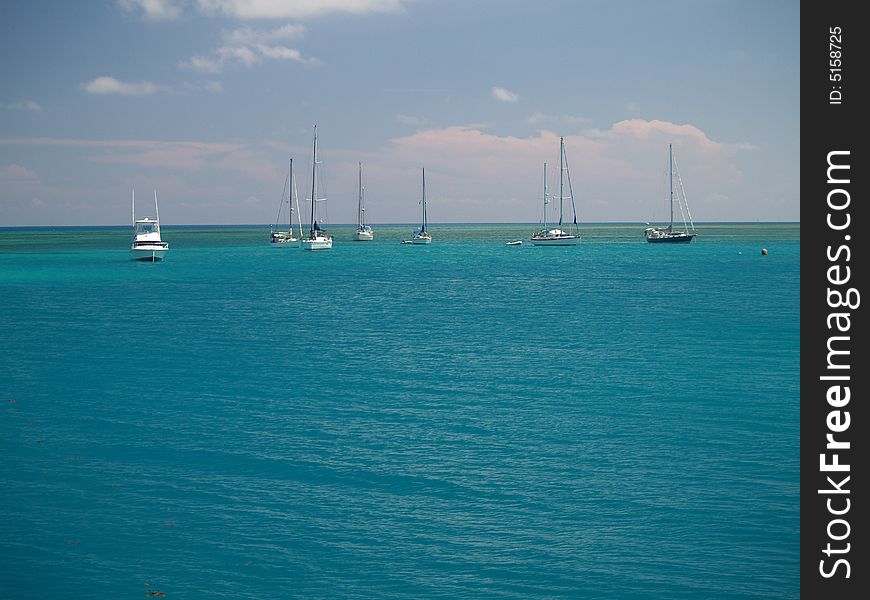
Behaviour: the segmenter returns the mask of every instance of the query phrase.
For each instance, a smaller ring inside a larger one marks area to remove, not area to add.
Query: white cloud
[[[273,19],[286,18],[301,19],[322,16],[332,13],[366,14],[371,13],[390,13],[402,10],[406,0],[197,0],[197,8],[204,13],[242,19]]]
[[[265,44],[272,42],[286,40],[295,40],[300,38],[304,35],[305,29],[304,25],[290,23],[278,28],[266,30],[259,30],[246,26],[224,33],[223,38],[226,43],[230,45],[247,45],[260,43]]]
[[[242,46],[237,47],[222,47],[215,50],[221,64],[228,63],[239,63],[246,67],[250,67],[261,62],[262,58],[255,53],[250,47]]]
[[[245,26],[223,33],[225,45],[215,49],[205,56],[194,56],[190,60],[182,62],[179,66],[206,73],[218,73],[233,65],[249,68],[262,63],[267,59],[274,60],[293,61],[308,67],[321,64],[318,59],[311,57],[304,57],[299,50],[281,45],[274,45],[273,42],[300,38],[305,32],[305,26],[290,23],[277,28],[263,30]]]
[[[39,104],[31,100],[21,100],[23,101],[11,103],[0,103],[0,108],[12,110],[23,110],[31,112],[40,112],[44,109]]]
[[[263,44],[259,44],[255,46],[257,50],[263,57],[268,58],[282,60],[288,60],[297,62],[306,66],[312,66],[320,64],[319,60],[315,58],[304,58],[298,50],[289,48],[282,46],[268,46]]]
[[[219,73],[222,69],[222,64],[215,58],[211,58],[199,56],[195,56],[188,61],[182,62],[179,66],[192,69],[200,72],[209,73]]]
[[[710,140],[704,132],[690,124],[676,124],[668,121],[656,120],[630,119],[615,123],[609,131],[601,133],[602,137],[630,137],[640,139],[648,139],[657,134],[678,138],[693,139],[701,150],[708,152],[721,152],[729,146]]]
[[[495,86],[491,90],[492,96],[498,100],[504,102],[513,103],[517,103],[519,100],[519,96],[515,93],[508,90],[502,87]]]
[[[89,93],[102,95],[109,94],[115,94],[133,96],[143,96],[165,91],[167,87],[146,81],[138,82],[123,82],[114,78],[106,76],[102,76],[82,85],[83,89]]]
[[[118,5],[123,9],[132,13],[141,13],[146,19],[155,21],[162,20],[172,20],[178,17],[181,13],[180,8],[174,0],[118,0]]]
[[[260,43],[249,46],[224,46],[216,49],[208,56],[195,56],[188,61],[180,63],[181,67],[207,73],[218,73],[228,66],[238,65],[248,68],[263,63],[265,59],[291,61],[299,63],[305,66],[315,66],[321,64],[318,59],[311,57],[304,57],[299,50],[280,46],[271,46]]]
[[[492,134],[479,126],[470,125],[419,130],[412,134],[392,139],[387,146],[368,159],[370,183],[389,181],[395,201],[383,196],[383,211],[398,221],[413,220],[415,207],[407,204],[406,198],[414,195],[420,165],[425,165],[432,213],[459,220],[485,222],[494,218],[517,221],[534,220],[539,210],[542,162],[549,162],[551,184],[559,178],[553,171],[558,161],[559,133],[544,129],[525,137]],[[742,199],[709,211],[701,210],[698,216],[709,219],[740,213],[743,208],[737,204],[750,202],[745,193],[743,176],[735,159],[744,146],[713,141],[702,130],[691,124],[635,120],[616,123],[604,131],[579,132],[564,136],[574,191],[581,217],[584,221],[639,220],[647,221],[658,217],[663,168],[667,164],[667,143],[673,143],[691,205],[712,193]],[[352,169],[348,168],[348,191],[353,187]]]
[[[139,15],[148,20],[155,21],[165,21],[177,19],[182,13],[182,7],[191,6],[201,14],[245,20],[256,19],[281,19],[286,18],[299,19],[314,18],[336,13],[363,14],[379,13],[384,14],[402,11],[409,0],[117,0],[117,4],[126,12]]]

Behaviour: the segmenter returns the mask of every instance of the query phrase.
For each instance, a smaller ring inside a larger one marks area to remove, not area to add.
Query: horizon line
[[[262,223],[178,223],[176,224],[161,224],[161,228],[191,227],[281,227],[286,224]],[[111,228],[130,228],[130,223],[120,224],[44,225],[31,224],[23,225],[0,225],[0,230],[30,228],[86,228],[90,227]],[[800,224],[800,220],[760,220],[746,221],[724,220],[722,221],[706,221],[696,222],[695,225],[754,224]],[[430,224],[430,226],[489,225],[540,226],[541,222],[439,222]],[[628,225],[637,226],[652,225],[652,222],[642,221],[597,221],[578,224],[579,227],[591,225]],[[408,226],[415,227],[419,226],[419,222],[395,223],[384,223],[371,223],[372,228],[376,225],[389,227]],[[336,223],[327,225],[327,227],[357,227],[355,223]],[[295,223],[294,228],[299,227]]]

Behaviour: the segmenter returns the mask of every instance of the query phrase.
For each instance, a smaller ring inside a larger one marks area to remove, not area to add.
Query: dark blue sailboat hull
[[[680,235],[675,235],[660,237],[648,237],[647,240],[650,243],[688,243],[692,241],[696,234],[678,234]]]

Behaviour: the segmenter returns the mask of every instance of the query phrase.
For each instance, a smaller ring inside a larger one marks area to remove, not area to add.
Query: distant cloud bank
[[[668,144],[673,144],[693,207],[701,220],[746,215],[759,200],[743,193],[743,175],[735,158],[752,147],[745,143],[719,143],[694,124],[654,120],[629,119],[613,123],[610,127],[567,134],[543,128],[528,137],[494,133],[481,124],[423,128],[424,118],[399,114],[395,120],[413,127],[415,131],[368,149],[363,157],[372,189],[378,189],[378,212],[386,222],[408,222],[417,215],[407,199],[416,195],[420,165],[425,165],[431,187],[433,212],[440,220],[474,222],[533,220],[540,209],[541,164],[549,162],[550,182],[558,181],[559,136],[563,134],[575,193],[584,221],[650,221],[658,218],[666,189]],[[68,155],[84,164],[127,165],[151,179],[167,181],[175,196],[191,203],[226,203],[226,219],[240,219],[249,214],[232,204],[251,196],[253,189],[265,189],[282,181],[287,153],[304,156],[305,149],[273,146],[263,142],[214,143],[197,141],[56,139],[48,138],[0,139],[0,146],[52,146],[68,148]],[[340,214],[351,209],[348,198],[355,198],[360,151],[337,146],[330,148],[331,188],[339,202],[335,207]],[[39,181],[34,172],[18,163],[0,167],[0,179],[23,200],[34,196],[54,202],[61,194],[54,188],[37,189]],[[194,210],[178,206],[178,218],[193,223],[197,217]],[[567,121],[559,118],[553,123],[560,127]]]

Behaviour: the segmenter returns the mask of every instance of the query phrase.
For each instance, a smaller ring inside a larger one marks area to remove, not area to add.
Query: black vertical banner
[[[866,466],[868,450],[868,381],[870,377],[866,317],[870,296],[862,297],[870,268],[864,238],[870,234],[867,204],[868,155],[866,78],[870,77],[867,42],[870,26],[858,13],[860,3],[812,1],[801,4],[801,499],[800,573],[802,596],[809,598],[843,599],[864,598],[870,589],[870,560],[866,549],[870,541],[866,526],[868,494],[859,492],[870,488]]]

